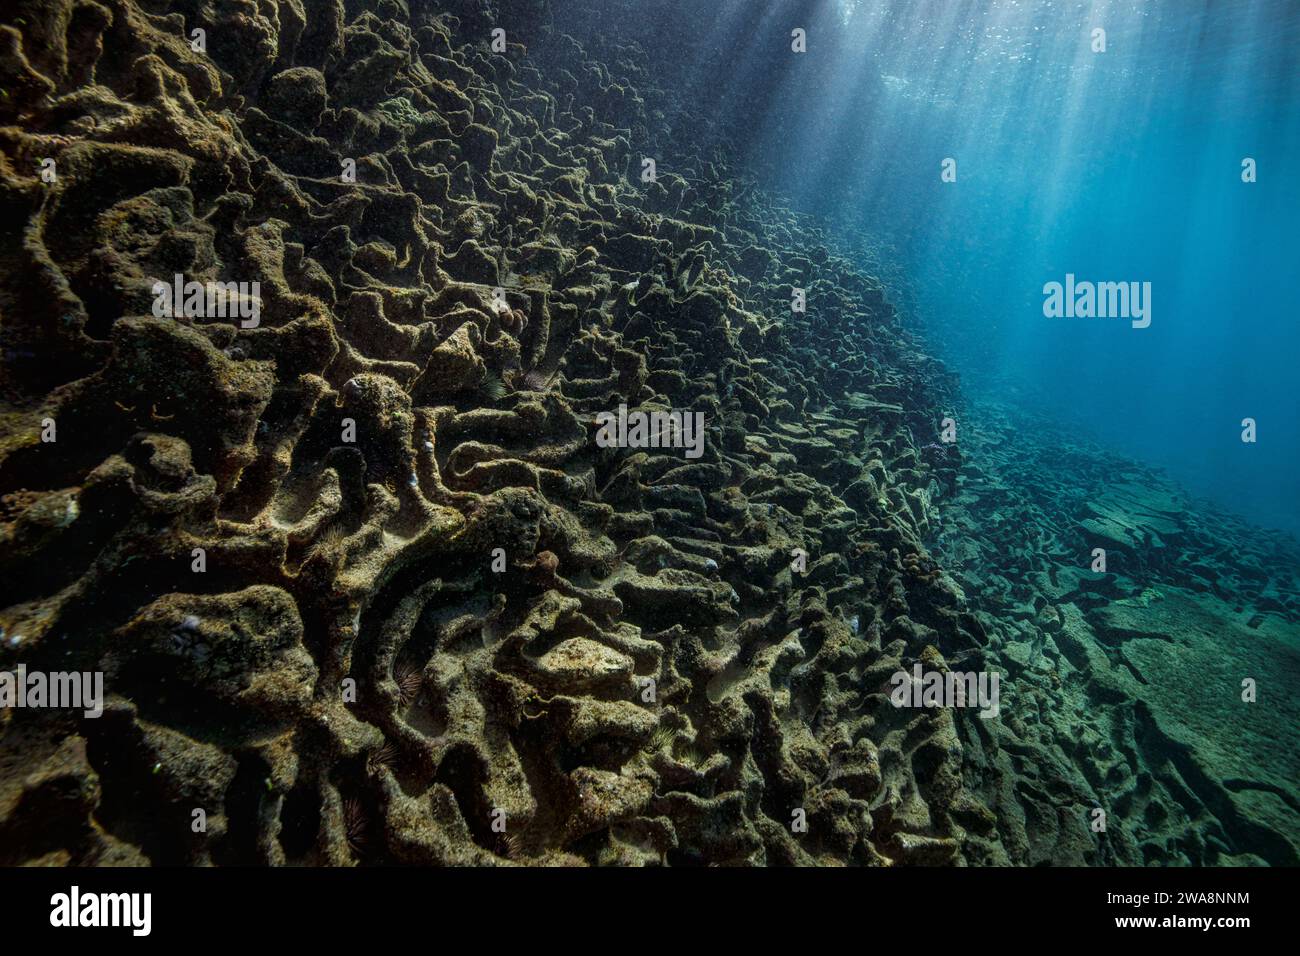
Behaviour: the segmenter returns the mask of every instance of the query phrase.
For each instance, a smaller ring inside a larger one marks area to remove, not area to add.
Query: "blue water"
[[[1300,533],[1300,401],[1296,390],[1300,207],[1300,0],[1125,0],[1121,2],[838,0],[795,6],[808,34],[808,52],[765,79],[760,58],[747,54],[743,73],[727,72],[720,100],[766,84],[767,113],[747,147],[767,178],[808,210],[833,219],[843,234],[879,244],[910,318],[926,327],[933,350],[961,372],[967,393],[1025,403],[1148,464],[1163,467],[1186,487],[1260,523]],[[1081,280],[1151,282],[1151,326],[1136,330],[1127,319],[1045,318],[1042,286],[1069,273]],[[770,16],[772,36],[747,40],[771,57],[787,56],[791,13]],[[1258,442],[1240,440],[1245,417],[1257,421]],[[957,162],[957,181],[941,182],[941,161]],[[1257,163],[1257,182],[1242,182],[1242,160]],[[1094,27],[1106,30],[1106,52],[1092,50]],[[733,4],[719,5],[720,26]]]

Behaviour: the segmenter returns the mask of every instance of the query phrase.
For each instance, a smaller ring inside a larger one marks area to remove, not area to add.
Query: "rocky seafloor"
[[[730,168],[725,150],[689,133],[689,109],[642,48],[610,36],[576,40],[552,5],[338,0],[33,0],[0,12],[0,669],[103,671],[108,698],[101,718],[61,709],[0,709],[0,864],[582,865],[1296,864],[1300,859],[1295,683],[1300,672],[1300,548],[1192,501],[1158,476],[1003,409],[966,405],[953,378],[899,319],[881,281],[835,251],[834,239]],[[1001,715],[892,706],[889,679],[914,666],[1003,674]],[[619,408],[701,411],[708,426],[700,458],[673,448],[600,447],[596,415]],[[259,282],[260,321],[155,315],[153,282],[179,274],[192,281]],[[1241,702],[1241,678],[1258,679],[1260,702]],[[938,441],[945,417],[960,423],[956,446]],[[1108,572],[1089,570],[1093,548],[1108,549]]]

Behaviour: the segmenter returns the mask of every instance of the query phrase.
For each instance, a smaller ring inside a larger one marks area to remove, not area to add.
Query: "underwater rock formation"
[[[0,668],[103,670],[108,697],[101,719],[66,711],[0,710],[0,864],[908,864],[1215,861],[1218,854],[1294,863],[1296,829],[1270,780],[1186,742],[1174,686],[1146,705],[1088,710],[1132,693],[1124,682],[1170,664],[1140,601],[1092,609],[1087,596],[1115,582],[1064,581],[1026,553],[1024,573],[977,581],[930,540],[955,522],[975,551],[998,540],[979,514],[1039,509],[933,440],[957,401],[954,381],[901,324],[879,281],[839,254],[818,226],[730,176],[725,153],[660,126],[672,105],[637,46],[584,47],[537,4],[511,5],[505,52],[492,51],[493,7],[475,2],[271,0],[231,7],[143,0],[44,0],[0,17],[0,288],[4,410],[0,436]],[[959,709],[900,710],[889,703],[889,676],[920,662],[932,670],[1004,668],[1015,679],[1007,730]],[[1080,539],[1168,545],[1197,532],[1159,501],[1111,489],[1077,525]],[[671,447],[599,448],[595,416],[619,408],[702,412],[708,429],[699,460]],[[1211,841],[1092,836],[1086,815],[1103,790],[1120,794],[1160,833],[1170,806],[1223,822]],[[238,283],[243,317],[157,314],[154,282]],[[1169,551],[1160,566],[1206,596],[1176,599],[1184,617],[1236,590]],[[1252,596],[1293,625],[1297,590],[1269,591],[1263,545]],[[1051,681],[1042,654],[1087,701],[1025,709]],[[642,181],[643,157],[657,159],[656,180]],[[1243,642],[1259,624],[1233,619]]]
[[[980,465],[965,467],[960,493],[946,505],[934,536],[934,552],[967,594],[980,596],[975,614],[990,633],[989,661],[1011,681],[1000,720],[981,725],[999,742],[968,767],[967,782],[1001,810],[1003,842],[1018,848],[1012,857],[1030,863],[1201,865],[1255,864],[1294,865],[1300,861],[1300,809],[1292,794],[1300,772],[1300,752],[1280,728],[1295,727],[1299,714],[1289,689],[1300,675],[1300,549],[1292,536],[1253,528],[1204,501],[1193,500],[1159,474],[1118,457],[1050,422],[998,407],[963,409],[965,454]],[[1078,804],[1107,808],[1111,825],[1098,837],[1077,830]],[[1247,678],[1268,701],[1267,707],[1242,702]],[[1106,553],[1105,571],[1092,569],[1097,548]]]

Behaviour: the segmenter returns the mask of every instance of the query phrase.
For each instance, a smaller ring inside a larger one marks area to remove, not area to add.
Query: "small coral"
[[[519,381],[519,387],[521,390],[538,392],[548,390],[551,378],[538,369],[533,369],[524,374]]]
[[[416,700],[423,686],[423,673],[421,669],[407,664],[401,664],[394,670],[393,679],[397,686],[398,697],[403,706],[409,705]]]
[[[488,373],[484,378],[481,386],[483,394],[489,401],[494,402],[498,401],[506,395],[507,391],[505,383],[501,377],[494,373]]]
[[[367,843],[365,811],[361,801],[355,798],[346,798],[342,805],[342,818],[345,838],[348,846],[354,854],[359,855],[365,848]]]

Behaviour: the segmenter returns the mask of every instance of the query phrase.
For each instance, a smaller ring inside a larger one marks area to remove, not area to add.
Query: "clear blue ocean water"
[[[846,233],[880,245],[909,318],[925,327],[933,350],[961,373],[966,393],[1025,404],[1146,464],[1162,467],[1188,489],[1264,525],[1300,532],[1300,400],[1297,396],[1297,285],[1300,269],[1300,3],[1295,0],[1022,0],[857,2],[806,5],[808,54],[776,80],[765,76],[758,55],[727,77],[718,102],[762,87],[770,104],[749,147],[758,166],[802,207],[832,219]],[[1082,280],[1151,282],[1151,325],[1137,330],[1125,319],[1045,318],[1043,285],[1069,273]],[[749,47],[788,44],[789,10],[771,18],[772,37],[749,37]],[[1246,417],[1257,421],[1257,443],[1240,440]],[[943,160],[956,160],[956,182],[941,181]],[[1245,159],[1255,161],[1256,182],[1242,182]],[[1094,51],[1095,29],[1105,30],[1105,52]],[[728,4],[723,3],[716,28],[724,33]]]

